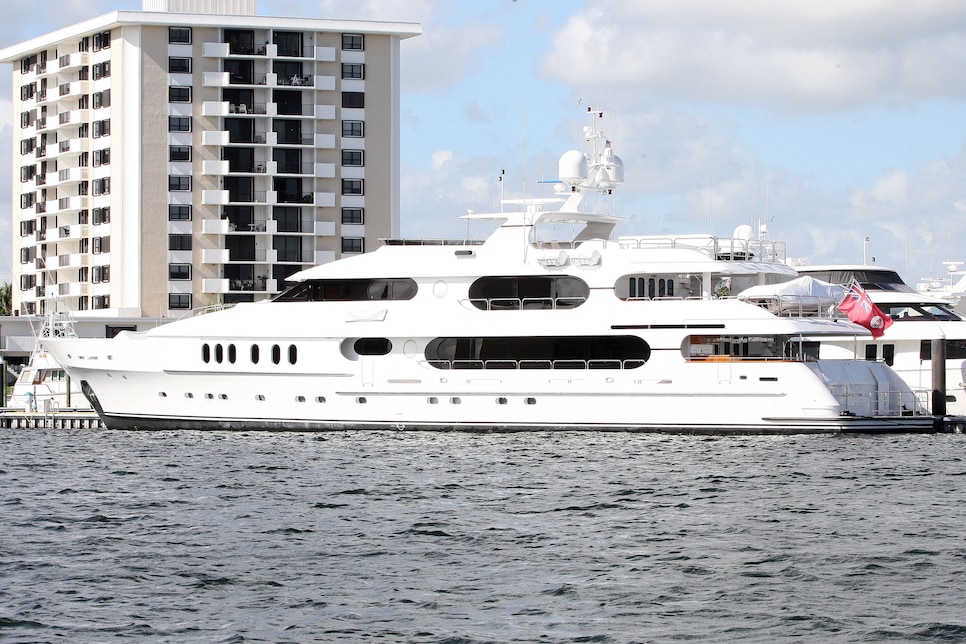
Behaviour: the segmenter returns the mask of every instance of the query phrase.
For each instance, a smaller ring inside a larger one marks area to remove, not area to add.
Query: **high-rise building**
[[[54,309],[118,315],[169,316],[205,306],[267,298],[284,288],[284,279],[303,268],[373,247],[379,238],[399,234],[399,42],[422,32],[418,24],[258,16],[254,0],[144,0],[141,12],[116,11],[3,49],[0,61],[13,64],[13,310],[22,315],[43,314]]]

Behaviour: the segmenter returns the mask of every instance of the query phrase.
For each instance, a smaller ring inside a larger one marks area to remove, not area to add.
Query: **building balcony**
[[[336,167],[335,164],[329,163],[316,163],[314,175],[317,178],[333,178],[336,176],[335,171]]]
[[[202,262],[208,264],[225,264],[229,262],[229,249],[203,249],[202,254]]]
[[[78,183],[84,181],[89,180],[90,176],[90,172],[89,168],[83,167],[74,167],[72,168],[65,168],[58,171],[56,175],[56,181],[62,184]],[[50,178],[53,183],[55,176]]]
[[[226,190],[202,190],[202,205],[227,205],[229,202],[229,192]]]
[[[224,235],[231,231],[230,223],[228,219],[205,219],[202,223],[202,230],[203,234],[209,234]]]
[[[229,131],[208,130],[202,131],[202,142],[204,145],[221,146],[229,145]]]
[[[86,267],[90,266],[90,255],[86,253],[74,253],[66,255],[59,255],[57,258],[57,269],[70,269]]]
[[[90,110],[84,109],[76,109],[60,113],[57,117],[56,123],[48,123],[49,129],[54,130],[66,127],[77,127],[83,123],[87,123],[90,119]]]
[[[206,175],[223,176],[229,174],[229,161],[225,160],[204,160],[202,163],[202,173]]]
[[[88,80],[78,80],[64,83],[58,86],[57,90],[49,93],[54,95],[55,101],[70,101],[75,102],[81,96],[91,93],[91,89],[92,81]]]
[[[229,279],[207,278],[202,280],[202,292],[208,294],[223,294],[229,292]]]
[[[63,225],[58,227],[56,239],[61,241],[72,240],[78,240],[87,236],[90,229],[89,224],[76,224],[72,225]]]
[[[86,296],[90,294],[91,292],[90,284],[86,282],[76,282],[73,281],[57,284],[59,297],[71,297]]]
[[[90,52],[74,52],[76,53],[67,54],[59,56],[56,62],[50,61],[49,67],[53,68],[58,72],[65,72],[74,70],[79,71],[81,67],[86,67],[90,62]]]

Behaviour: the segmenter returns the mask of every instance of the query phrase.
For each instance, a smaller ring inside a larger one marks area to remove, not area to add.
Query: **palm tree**
[[[11,289],[11,285],[9,282],[0,283],[0,316],[7,316],[11,314],[12,294]]]

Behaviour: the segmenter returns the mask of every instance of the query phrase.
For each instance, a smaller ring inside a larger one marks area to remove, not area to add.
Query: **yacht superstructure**
[[[722,295],[756,285],[783,282],[795,276],[779,242],[755,240],[743,230],[729,240],[710,235],[612,236],[618,217],[581,210],[585,196],[606,196],[623,181],[623,167],[596,125],[585,132],[592,152],[571,151],[562,156],[556,197],[518,202],[519,210],[467,217],[499,224],[486,240],[388,240],[373,252],[308,269],[292,277],[297,283],[270,302],[245,304],[107,340],[52,340],[48,347],[83,388],[109,428],[168,428],[313,430],[372,429],[424,429],[493,431],[597,429],[601,430],[750,433],[930,430],[933,422],[910,387],[883,362],[818,357],[822,338],[866,337],[867,330],[819,311],[780,316],[763,305]]]

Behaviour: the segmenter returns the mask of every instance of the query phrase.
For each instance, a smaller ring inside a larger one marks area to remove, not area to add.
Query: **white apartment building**
[[[258,16],[254,0],[144,0],[141,12],[116,11],[3,49],[0,61],[13,64],[13,310],[20,315],[41,315],[55,309],[109,316],[175,316],[204,306],[269,298],[284,288],[284,279],[303,268],[375,247],[379,238],[399,235],[399,42],[422,32],[418,24]]]

